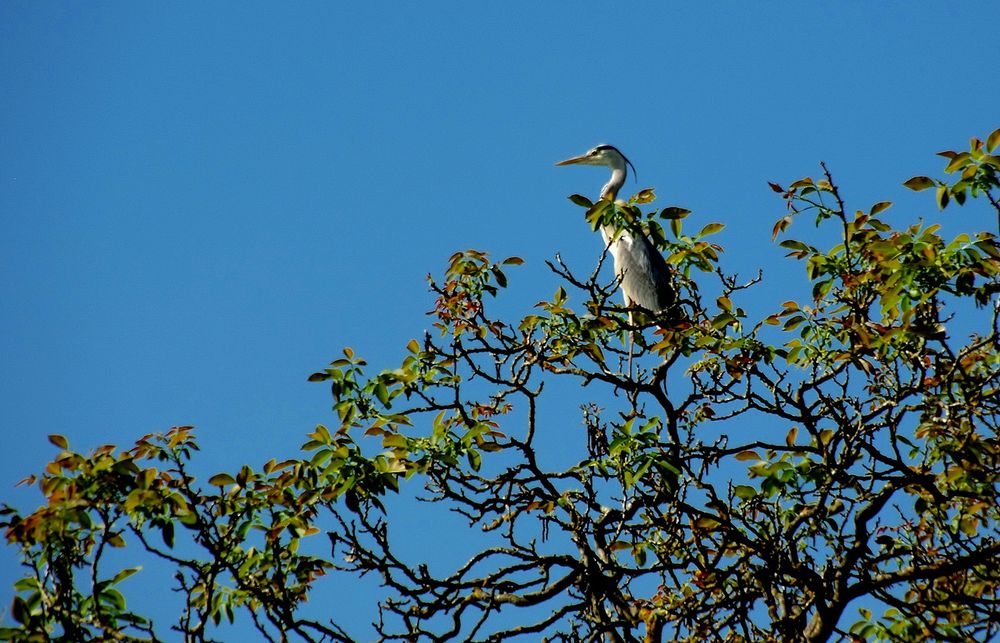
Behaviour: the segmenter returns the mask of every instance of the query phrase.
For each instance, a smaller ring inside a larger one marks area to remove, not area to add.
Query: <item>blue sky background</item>
[[[452,251],[472,247],[528,260],[511,274],[510,311],[519,315],[558,285],[542,263],[557,253],[587,272],[600,254],[600,242],[565,195],[576,192],[594,195],[607,177],[602,169],[553,167],[553,163],[604,141],[619,146],[638,167],[638,187],[656,186],[662,204],[694,209],[694,224],[723,221],[727,268],[749,275],[763,266],[766,282],[757,292],[762,310],[778,305],[805,282],[769,238],[783,205],[765,184],[816,173],[818,160],[827,161],[853,208],[894,200],[888,221],[943,220],[954,230],[994,229],[995,219],[982,207],[938,213],[927,195],[910,193],[899,184],[914,174],[937,174],[944,163],[933,154],[1000,127],[1000,85],[996,76],[1000,4],[993,2],[685,3],[267,3],[44,3],[0,2],[0,350],[4,366],[0,381],[0,498],[27,508],[40,502],[36,491],[12,486],[55,454],[45,435],[61,432],[81,451],[109,442],[125,446],[144,433],[194,423],[203,449],[198,464],[210,472],[293,454],[315,424],[330,420],[328,388],[304,381],[349,344],[377,369],[397,364],[407,340],[429,327],[425,274],[439,273]],[[17,569],[12,550],[0,549],[0,602],[7,605]],[[422,543],[446,536],[429,528]]]

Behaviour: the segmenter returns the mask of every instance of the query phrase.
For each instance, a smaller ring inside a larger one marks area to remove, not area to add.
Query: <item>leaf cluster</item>
[[[990,232],[966,233],[946,240],[937,225],[894,226],[885,216],[889,201],[851,211],[825,165],[820,178],[772,185],[786,206],[772,232],[809,282],[809,292],[752,319],[747,301],[761,277],[742,282],[723,268],[718,222],[685,231],[691,212],[678,206],[648,210],[656,195],[647,188],[624,202],[571,197],[591,227],[646,235],[671,265],[684,314],[629,310],[616,303],[617,281],[602,279],[607,252],[586,277],[556,258],[549,265],[559,282],[554,294],[517,319],[501,319],[490,310],[520,258],[497,261],[474,249],[452,255],[441,278],[429,278],[431,331],[407,343],[398,366],[374,370],[349,348],[309,380],[330,385],[333,420],[309,433],[298,457],[198,479],[189,469],[196,446],[190,426],[143,437],[127,451],[105,446],[83,455],[53,435],[59,453],[36,480],[46,503],[31,513],[4,506],[2,526],[25,566],[2,640],[160,640],[158,624],[127,609],[125,588],[139,568],[111,566],[108,549],[136,548],[170,563],[183,607],[172,627],[191,640],[209,640],[214,625],[246,617],[266,640],[354,640],[344,626],[354,616],[306,602],[320,580],[376,576],[386,592],[371,626],[380,640],[446,640],[783,641],[984,639],[997,633],[1000,538],[1000,303],[1000,249]],[[405,489],[462,517],[480,544],[472,558],[435,571],[403,554],[391,496]],[[996,208],[995,133],[948,161],[956,182],[930,181],[960,204],[983,196]],[[786,237],[802,214],[812,217],[828,247]],[[582,413],[545,391],[556,381],[582,384]],[[641,351],[630,369],[630,335]],[[553,435],[564,452],[553,458]]]

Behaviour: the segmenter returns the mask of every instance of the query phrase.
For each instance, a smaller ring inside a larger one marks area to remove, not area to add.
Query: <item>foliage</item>
[[[157,640],[164,635],[148,618],[128,610],[123,587],[138,567],[116,568],[109,551],[132,546],[171,565],[183,609],[171,626],[190,640],[210,640],[214,625],[244,615],[267,640],[353,640],[336,608],[304,605],[320,578],[377,574],[386,590],[373,628],[383,640],[704,640],[983,640],[997,633],[1000,535],[998,414],[1000,410],[999,246],[990,232],[942,238],[938,224],[895,228],[883,219],[888,201],[850,213],[825,165],[822,177],[773,186],[787,206],[773,233],[782,236],[805,213],[833,243],[827,250],[789,237],[779,242],[812,283],[808,299],[786,301],[754,322],[744,310],[760,277],[742,283],[722,270],[715,222],[690,235],[682,226],[689,212],[678,207],[642,212],[655,199],[651,189],[617,204],[572,196],[591,224],[641,230],[667,255],[682,295],[683,316],[665,323],[649,310],[635,329],[598,270],[581,279],[557,258],[550,266],[561,282],[553,297],[516,322],[500,320],[488,311],[518,257],[495,263],[484,252],[468,251],[452,255],[442,280],[432,280],[434,332],[409,342],[399,367],[373,372],[351,350],[309,379],[330,384],[336,418],[331,427],[317,426],[297,458],[196,480],[188,466],[196,446],[189,426],[142,438],[127,451],[105,446],[85,455],[71,450],[62,436],[50,437],[60,452],[37,479],[46,504],[30,514],[3,506],[7,541],[19,549],[26,573],[18,582],[3,640]],[[442,575],[400,555],[389,496],[405,485],[463,516],[481,534],[478,554]],[[955,183],[916,176],[905,184],[917,190],[936,186],[939,206],[985,195],[1000,217],[996,131],[964,153],[946,153]],[[594,398],[582,408],[588,455],[570,467],[551,468],[538,435],[585,436],[539,412],[544,386],[560,378],[577,379]],[[635,330],[641,366],[627,370],[626,337]]]

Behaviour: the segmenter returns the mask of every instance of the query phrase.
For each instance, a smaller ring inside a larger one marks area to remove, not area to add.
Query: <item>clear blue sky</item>
[[[0,2],[0,274],[2,378],[0,385],[0,497],[27,507],[38,504],[38,492],[12,487],[55,453],[44,436],[61,432],[81,451],[185,423],[197,425],[203,466],[213,471],[293,453],[314,424],[330,419],[328,388],[304,380],[350,344],[376,367],[395,365],[407,340],[427,327],[425,273],[439,273],[449,253],[470,247],[527,258],[527,266],[512,273],[513,302],[533,303],[557,286],[541,262],[557,252],[584,269],[596,262],[601,243],[564,196],[573,192],[596,194],[606,175],[597,169],[553,168],[552,163],[604,141],[619,146],[638,167],[639,186],[656,186],[662,205],[684,205],[703,221],[724,221],[728,268],[749,275],[762,265],[775,305],[795,284],[769,234],[782,205],[765,184],[815,173],[817,161],[826,160],[855,208],[893,199],[894,222],[941,218],[925,195],[909,194],[899,183],[915,174],[935,174],[943,164],[933,154],[1000,126],[1000,86],[996,74],[1000,2],[851,2],[593,3],[247,3],[23,2]],[[16,568],[11,550],[0,551],[0,602],[7,605]],[[960,212],[972,229],[992,229],[994,222],[983,210]]]

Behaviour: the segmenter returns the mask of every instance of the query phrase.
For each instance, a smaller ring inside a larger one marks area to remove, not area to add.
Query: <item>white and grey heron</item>
[[[615,273],[623,294],[626,306],[630,308],[638,306],[652,313],[662,320],[665,314],[674,315],[677,302],[677,293],[670,269],[663,257],[645,235],[625,229],[619,230],[611,226],[601,226],[601,234],[613,258]],[[600,198],[614,201],[627,176],[627,167],[635,168],[620,151],[611,145],[601,144],[582,155],[558,162],[557,166],[576,164],[603,166],[611,169],[611,178],[601,191]],[[632,322],[632,310],[628,315]]]

